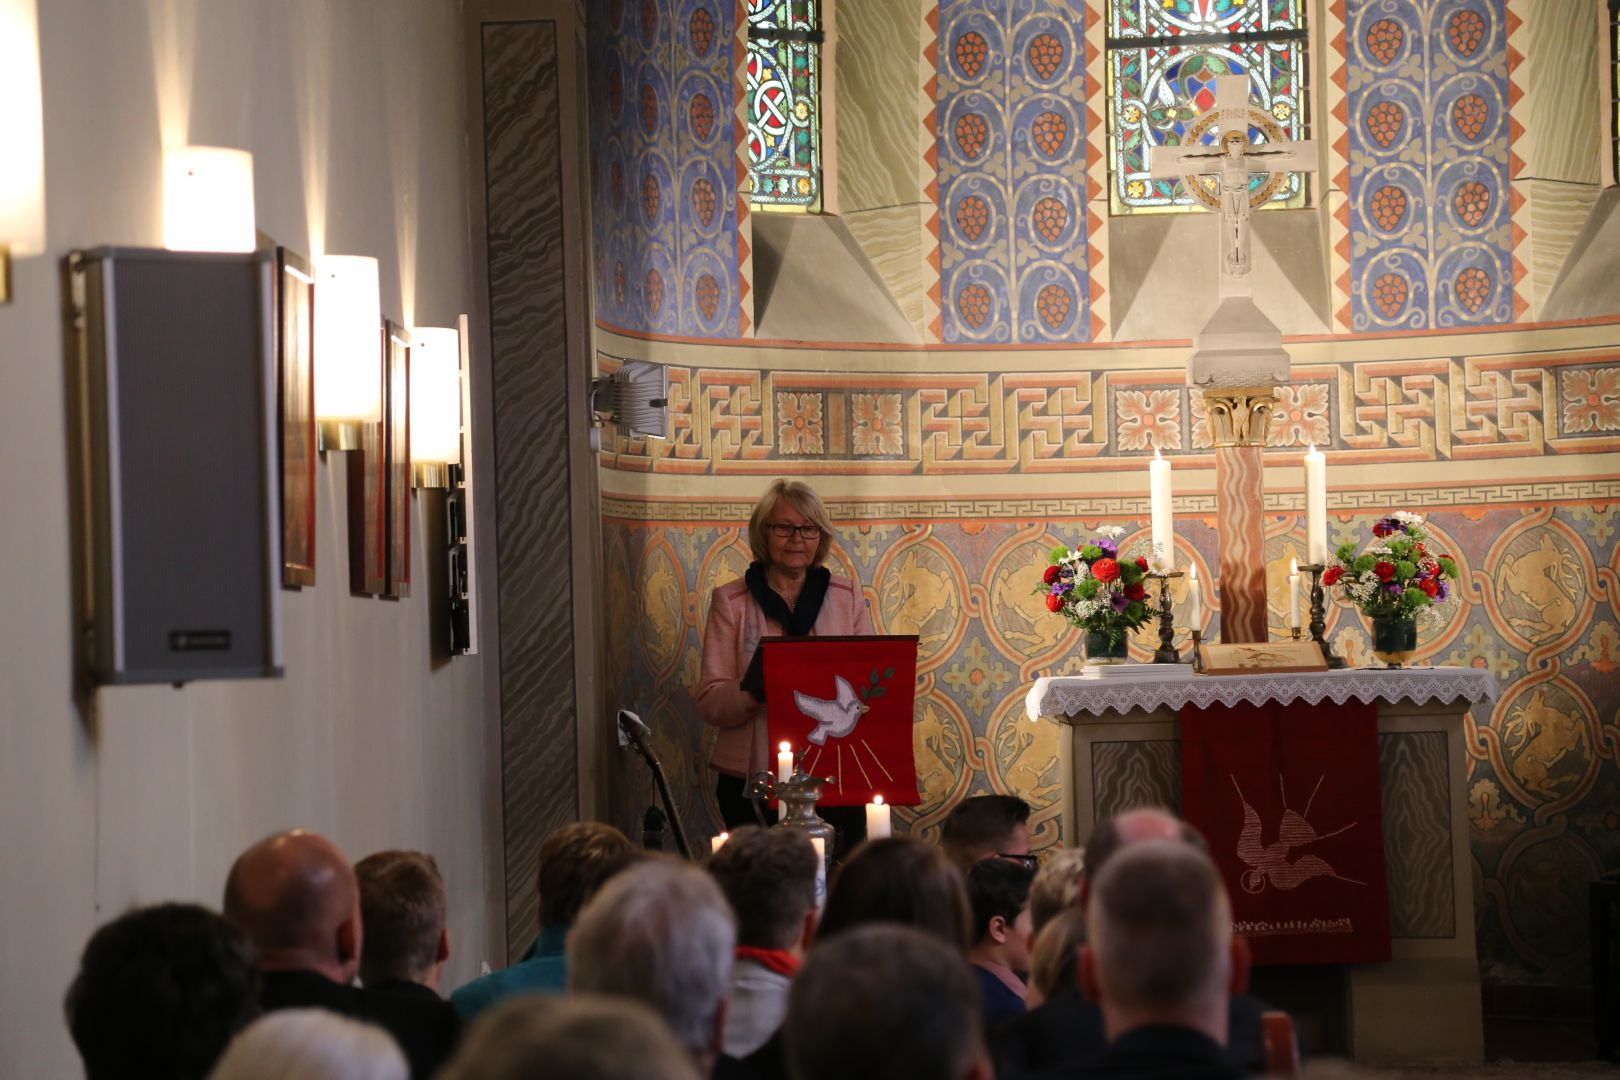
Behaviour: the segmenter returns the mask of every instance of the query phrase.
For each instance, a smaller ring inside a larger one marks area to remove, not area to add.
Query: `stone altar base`
[[[1489,673],[1475,668],[1421,668],[1398,671],[1351,670],[1289,675],[1193,676],[1180,680],[1041,678],[1028,694],[1028,715],[1059,719],[1067,729],[1059,744],[1064,782],[1064,843],[1083,846],[1096,820],[1137,806],[1158,805],[1180,810],[1179,707],[1187,703],[1202,705],[1274,700],[1296,703],[1300,723],[1310,723],[1314,701],[1367,700],[1378,705],[1379,768],[1393,957],[1388,963],[1260,968],[1253,988],[1264,1000],[1293,1014],[1309,1053],[1349,1055],[1362,1064],[1477,1063],[1484,1059],[1482,1004],[1475,942],[1463,727],[1470,703],[1489,702],[1498,691]]]

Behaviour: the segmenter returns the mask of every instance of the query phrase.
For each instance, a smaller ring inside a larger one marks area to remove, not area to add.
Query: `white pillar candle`
[[[1157,570],[1166,571],[1173,569],[1175,564],[1171,463],[1163,458],[1156,447],[1155,455],[1150,464],[1150,494],[1152,541],[1154,549],[1153,567]]]
[[[723,832],[718,835],[711,838],[711,854],[716,853],[722,848],[729,839],[729,832]]]
[[[790,744],[785,741],[779,744],[779,751],[777,755],[777,781],[785,783],[791,779],[793,764],[793,757]]]
[[[865,808],[866,822],[866,833],[869,840],[885,838],[891,836],[891,808],[885,804],[882,795],[876,795]]]
[[[1196,565],[1190,568],[1188,583],[1188,593],[1190,602],[1189,629],[1201,632],[1203,619],[1203,605]]]
[[[1324,564],[1327,558],[1325,456],[1312,445],[1304,459],[1305,472],[1307,559],[1309,563],[1319,565]]]
[[[1300,594],[1298,564],[1297,559],[1291,559],[1291,567],[1289,579],[1290,602],[1289,627],[1296,628],[1300,626]]]

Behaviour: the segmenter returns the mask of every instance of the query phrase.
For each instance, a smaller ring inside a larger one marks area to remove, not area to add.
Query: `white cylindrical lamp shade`
[[[249,252],[257,247],[252,154],[244,150],[203,146],[176,146],[163,149],[164,247],[176,251]]]
[[[317,261],[315,299],[315,382],[317,419],[324,421],[375,423],[381,420],[382,402],[380,285],[377,259],[363,256],[327,255]]]
[[[38,30],[35,0],[0,0],[0,248],[9,248],[12,256],[39,256],[45,252],[44,169],[42,106]]]
[[[411,330],[410,391],[410,436],[412,462],[438,465],[457,464],[461,459],[461,386],[459,333],[454,328],[418,327]]]

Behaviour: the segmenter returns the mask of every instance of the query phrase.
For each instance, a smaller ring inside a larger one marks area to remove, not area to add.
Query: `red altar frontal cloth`
[[[763,676],[773,770],[777,746],[786,741],[796,755],[803,753],[803,766],[807,774],[827,778],[820,801],[825,806],[863,805],[879,794],[892,805],[916,805],[919,801],[912,737],[917,645],[916,636],[828,637],[762,639]]]
[[[1181,709],[1183,810],[1186,820],[1204,832],[1232,899],[1234,929],[1248,937],[1256,964],[1306,964],[1386,961],[1391,955],[1387,890],[1384,861],[1375,705],[1350,702],[1343,705],[1289,703]]]

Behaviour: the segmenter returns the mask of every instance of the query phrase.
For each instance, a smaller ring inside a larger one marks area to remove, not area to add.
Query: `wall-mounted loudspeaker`
[[[200,679],[278,676],[282,673],[280,610],[280,522],[276,483],[275,396],[271,314],[272,262],[269,253],[205,254],[104,247],[70,256],[84,406],[90,635],[87,662],[93,680],[104,683],[180,683]]]

